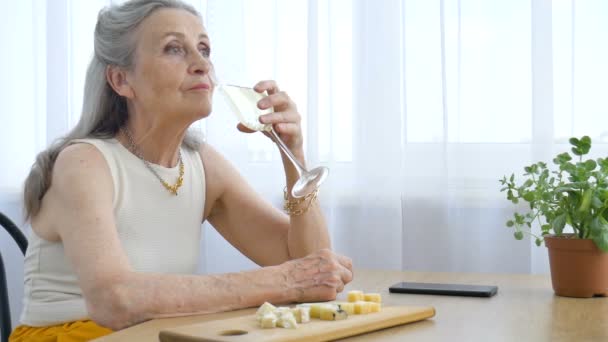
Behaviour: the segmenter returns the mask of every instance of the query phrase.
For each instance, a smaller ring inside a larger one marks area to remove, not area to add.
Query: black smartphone
[[[498,289],[497,286],[483,285],[451,284],[428,283],[410,282],[400,282],[389,287],[389,292],[394,293],[423,294],[459,296],[480,297],[490,297],[496,294]]]

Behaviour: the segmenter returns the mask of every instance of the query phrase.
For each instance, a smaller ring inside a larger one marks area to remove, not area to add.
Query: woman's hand
[[[353,280],[352,262],[350,258],[335,253],[328,249],[323,249],[302,258],[288,261],[279,266],[284,275],[286,290],[296,302],[306,302],[334,300],[338,293],[342,292],[345,285]]]
[[[290,99],[286,92],[280,91],[275,81],[269,80],[259,82],[254,86],[254,90],[260,93],[267,91],[268,95],[258,102],[258,108],[263,109],[273,108],[275,112],[260,116],[260,122],[264,124],[272,124],[276,132],[294,155],[299,156],[303,156],[303,140],[301,126],[301,117],[297,110],[296,104]],[[249,133],[253,131],[240,124],[236,127],[241,131]]]

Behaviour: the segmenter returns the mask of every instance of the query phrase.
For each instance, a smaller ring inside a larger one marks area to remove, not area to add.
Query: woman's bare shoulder
[[[237,170],[218,150],[208,143],[202,143],[199,149],[199,152],[204,166],[206,189],[206,195],[204,216],[206,219],[228,188],[242,181],[240,175]]]
[[[53,166],[50,186],[42,199],[41,210],[32,220],[32,227],[39,235],[50,240],[56,240],[58,236],[58,228],[65,224],[64,220],[69,220],[72,216],[82,214],[90,210],[98,211],[99,207],[112,207],[113,185],[109,168],[101,152],[91,144],[83,143],[75,143],[66,147],[59,153]]]

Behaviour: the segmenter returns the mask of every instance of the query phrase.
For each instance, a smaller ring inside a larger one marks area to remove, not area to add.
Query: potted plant
[[[514,213],[513,219],[507,220],[507,227],[513,228],[515,238],[521,241],[527,233],[534,238],[538,247],[544,242],[548,249],[553,289],[557,295],[575,297],[608,296],[608,159],[582,159],[591,149],[591,140],[587,135],[580,139],[574,138],[569,139],[575,159],[568,152],[557,155],[553,160],[557,170],[550,170],[545,162],[539,162],[524,168],[525,181],[517,186],[514,173],[508,179],[505,175],[500,182],[503,186],[501,191],[506,192],[508,200],[517,205],[521,201],[528,202],[530,210],[525,213]],[[536,228],[540,228],[540,234],[532,233]],[[564,232],[571,229],[570,233]]]

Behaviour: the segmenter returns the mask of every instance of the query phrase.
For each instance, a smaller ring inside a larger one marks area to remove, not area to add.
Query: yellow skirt
[[[76,342],[87,341],[110,334],[112,330],[100,326],[90,320],[81,320],[52,326],[42,327],[34,327],[23,325],[16,327],[9,338],[9,342]]]

